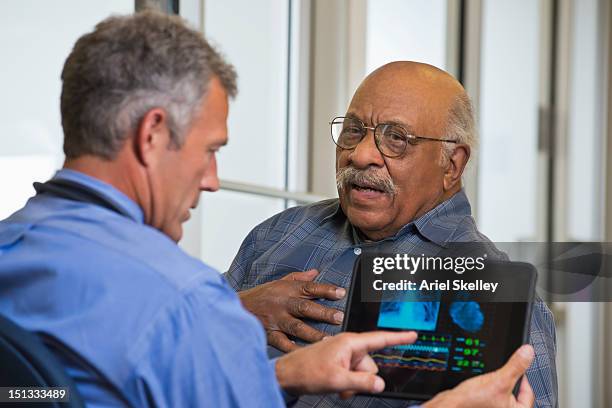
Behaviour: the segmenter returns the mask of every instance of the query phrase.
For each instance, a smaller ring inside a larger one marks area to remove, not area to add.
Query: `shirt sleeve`
[[[243,309],[235,293],[217,276],[219,282],[206,284],[181,296],[177,304],[163,310],[147,332],[133,345],[130,357],[137,368],[133,376],[132,385],[140,406],[170,407],[189,406],[242,407],[285,407],[273,367],[268,360],[265,348],[265,338],[263,330],[255,318]]]
[[[539,408],[550,407],[557,407],[558,403],[558,388],[556,366],[556,334],[554,320],[552,313],[547,306],[541,299],[537,298],[534,303],[530,332],[529,343],[534,347],[535,353],[534,361],[527,371],[527,378],[533,390],[535,397],[535,407]]]
[[[239,249],[239,250],[231,264],[229,270],[223,274],[224,277],[234,290],[239,291],[245,289],[246,282],[249,270],[251,269],[251,265],[256,256],[255,249],[257,231],[257,227],[251,231],[243,241]]]

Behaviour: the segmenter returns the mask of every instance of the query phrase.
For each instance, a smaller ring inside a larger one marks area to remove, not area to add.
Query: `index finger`
[[[403,344],[410,344],[415,342],[417,338],[416,332],[412,331],[393,332],[389,331],[372,331],[374,332],[360,333],[355,335],[352,341],[352,348],[355,350],[362,349],[368,352],[375,351],[387,347]]]

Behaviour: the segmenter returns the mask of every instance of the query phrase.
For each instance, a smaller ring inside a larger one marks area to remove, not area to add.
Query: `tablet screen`
[[[370,354],[379,367],[379,373],[386,383],[385,396],[425,400],[444,390],[452,388],[464,380],[477,375],[492,371],[502,366],[516,349],[525,342],[529,322],[530,302],[495,302],[474,300],[460,296],[454,291],[439,292],[437,300],[420,301],[418,293],[406,291],[385,292],[378,301],[360,301],[361,286],[365,283],[356,267],[349,299],[348,315],[345,324],[345,331],[361,332],[376,330],[415,330],[418,334],[415,344],[401,345],[380,350]],[[488,274],[501,273],[513,275],[525,290],[533,291],[532,284],[535,272],[529,265],[505,262],[503,268],[489,268]]]

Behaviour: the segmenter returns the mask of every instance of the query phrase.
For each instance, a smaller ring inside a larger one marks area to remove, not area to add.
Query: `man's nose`
[[[365,136],[349,154],[349,161],[357,168],[366,168],[370,166],[376,166],[381,167],[385,165],[383,157],[376,144],[374,133],[373,129],[367,129],[367,132]]]
[[[215,192],[219,190],[220,184],[217,173],[217,169],[216,156],[213,156],[200,182],[200,190],[202,191]]]

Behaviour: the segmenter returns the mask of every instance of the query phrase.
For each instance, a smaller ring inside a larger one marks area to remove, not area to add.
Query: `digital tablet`
[[[353,332],[364,332],[376,330],[414,330],[419,334],[415,343],[387,348],[371,353],[386,384],[385,391],[378,396],[416,400],[428,400],[440,392],[454,387],[466,379],[499,369],[519,347],[527,342],[537,273],[532,265],[525,263],[487,261],[485,269],[459,273],[452,271],[422,271],[418,273],[395,270],[391,273],[372,273],[373,257],[363,255],[356,261],[342,330]],[[387,290],[376,291],[371,288],[381,287],[384,282]],[[424,283],[427,291],[415,290]],[[491,289],[496,282],[496,290]]]

